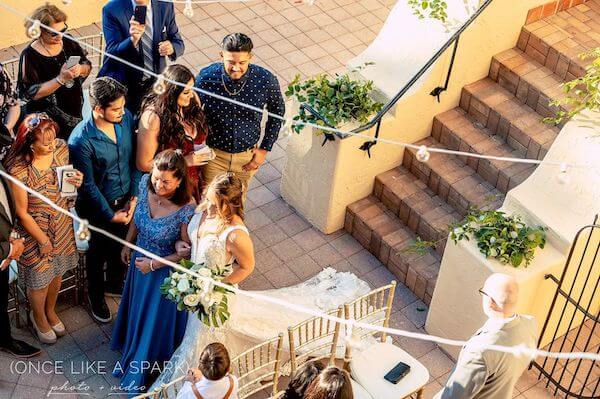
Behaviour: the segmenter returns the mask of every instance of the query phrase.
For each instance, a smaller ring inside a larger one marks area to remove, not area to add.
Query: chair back
[[[314,317],[288,328],[291,370],[292,374],[303,364],[310,360],[317,360],[328,359],[328,364],[333,366],[339,337],[340,327],[340,323],[319,317]],[[339,306],[337,310],[328,311],[328,315],[334,316],[341,318],[343,314],[343,307]]]
[[[231,362],[232,373],[238,377],[238,395],[239,399],[245,399],[260,391],[262,391],[272,387],[272,396],[278,395],[278,381],[280,373],[282,346],[283,348],[283,333],[280,333],[277,337],[270,339],[243,352],[234,358]]]
[[[391,313],[396,285],[396,281],[392,281],[390,284],[376,289],[344,305],[345,320],[353,320],[357,322],[363,322],[374,325],[379,325],[384,327],[388,327]],[[361,340],[368,336],[375,336],[379,335],[381,342],[385,342],[386,337],[386,333],[381,333],[368,330],[353,328],[353,337]],[[346,344],[346,348],[344,361],[346,366],[350,362],[351,356],[351,345]],[[348,332],[348,325],[345,330]]]
[[[185,381],[184,380],[186,376],[182,376],[167,384],[163,384],[159,387],[155,388],[152,392],[149,392],[135,396],[133,399],[176,399],[177,395],[181,389]]]
[[[18,75],[19,62],[19,58],[13,58],[3,62],[2,61],[2,66],[4,70],[5,70],[11,81],[13,85],[13,88],[16,88],[16,84]]]

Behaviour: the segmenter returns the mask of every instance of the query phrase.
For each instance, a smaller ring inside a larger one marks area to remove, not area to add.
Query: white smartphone
[[[67,68],[71,68],[76,65],[79,64],[81,57],[79,56],[70,56],[66,62],[66,64]]]

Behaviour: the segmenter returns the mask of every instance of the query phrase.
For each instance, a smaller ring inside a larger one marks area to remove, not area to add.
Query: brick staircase
[[[534,159],[543,159],[560,129],[543,123],[541,118],[553,115],[558,109],[547,104],[562,95],[561,83],[584,74],[584,64],[577,54],[600,45],[600,0],[593,0],[523,26],[516,47],[498,54],[492,58],[488,77],[463,87],[459,107],[435,116],[430,137],[414,144],[492,155]],[[384,264],[425,303],[430,303],[446,241],[449,224],[461,220],[471,206],[497,208],[501,206],[506,192],[524,181],[535,169],[534,165],[509,163],[500,161],[433,154],[427,163],[418,162],[415,150],[405,149],[402,165],[376,176],[373,194],[348,206],[345,221],[345,229]],[[427,248],[423,254],[409,250],[417,238],[436,242],[435,248]]]

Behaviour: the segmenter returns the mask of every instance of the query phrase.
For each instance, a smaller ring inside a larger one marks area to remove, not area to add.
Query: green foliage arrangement
[[[473,210],[460,222],[450,226],[450,238],[455,243],[464,239],[469,240],[472,236],[476,241],[480,252],[505,264],[510,264],[514,267],[519,267],[525,260],[525,266],[529,265],[534,256],[535,249],[538,247],[543,249],[546,241],[545,228],[541,226],[531,227],[525,225],[520,216],[507,216],[503,211],[487,210]]]
[[[320,74],[302,82],[298,74],[289,85],[285,94],[288,98],[293,97],[299,102],[308,104],[322,116],[330,126],[337,127],[346,122],[353,122],[366,123],[372,115],[382,109],[383,103],[374,101],[370,96],[373,89],[373,81],[364,82],[351,79],[348,73],[343,75],[337,74],[332,78],[326,74]],[[307,112],[304,108],[300,107],[299,113],[293,117],[295,121],[299,120],[324,126],[325,122]],[[294,132],[299,133],[305,125],[293,125]],[[374,63],[367,63],[351,72],[359,70]]]
[[[550,102],[550,105],[558,107],[562,105],[569,105],[569,110],[559,110],[554,117],[544,118],[544,122],[557,125],[571,118],[585,109],[589,109],[595,111],[600,111],[600,46],[588,52],[578,55],[582,59],[592,59],[592,62],[587,66],[585,75],[579,78],[567,82],[562,85],[567,95],[563,98],[556,100]]]
[[[436,19],[444,23],[446,22],[448,17],[447,12],[447,3],[442,0],[408,0],[408,4],[412,8],[415,15],[421,19],[428,18]]]

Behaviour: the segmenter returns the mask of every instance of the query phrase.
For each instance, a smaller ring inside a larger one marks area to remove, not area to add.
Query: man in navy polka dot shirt
[[[233,172],[244,182],[247,188],[250,180],[262,164],[277,139],[282,123],[280,119],[269,117],[266,124],[264,135],[261,141],[261,127],[262,113],[257,112],[204,94],[200,94],[210,131],[207,140],[208,146],[214,150],[216,157],[203,168],[204,184],[209,184],[215,177],[224,172]],[[241,33],[228,34],[223,40],[221,54],[222,62],[216,62],[202,69],[196,79],[196,87],[268,111],[283,116],[285,112],[285,105],[277,79],[274,74],[262,67],[251,64],[253,43],[249,37]]]

